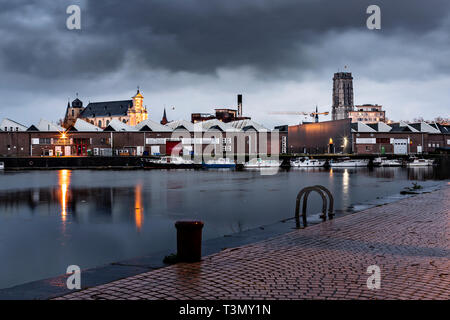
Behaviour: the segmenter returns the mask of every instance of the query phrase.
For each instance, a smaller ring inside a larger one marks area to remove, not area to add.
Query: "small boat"
[[[266,160],[259,158],[253,158],[248,162],[244,164],[244,167],[247,168],[261,168],[276,167],[280,167],[280,166],[282,162],[281,160]]]
[[[367,167],[369,162],[368,160],[364,159],[352,160],[354,159],[351,159],[347,160],[339,161],[331,160],[330,162],[330,166],[333,167]]]
[[[149,161],[151,162],[159,164],[169,164],[178,165],[193,164],[194,162],[193,160],[183,159],[185,158],[174,156],[168,156],[164,157],[161,157],[160,159]]]
[[[0,162],[0,170],[3,170],[5,166],[4,167],[4,162]]]
[[[219,158],[221,159],[212,160],[202,163],[202,166],[205,168],[234,168],[236,167],[236,163],[232,160],[228,158]]]
[[[407,163],[407,167],[417,167],[432,166],[434,161],[433,159],[421,159],[413,158],[413,161]]]
[[[402,161],[397,159],[392,159],[382,158],[378,157],[380,158],[375,158],[373,161],[374,166],[387,167],[397,167],[402,166]]]
[[[326,162],[326,160],[310,159],[306,157],[304,158],[297,158],[290,161],[291,168],[292,167],[321,167],[325,166]]]

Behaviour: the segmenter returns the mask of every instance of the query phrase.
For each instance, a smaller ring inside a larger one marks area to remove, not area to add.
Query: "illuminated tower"
[[[349,111],[353,111],[354,106],[353,97],[353,78],[351,73],[347,72],[339,72],[334,74],[333,81],[333,93],[332,116],[332,120],[338,120],[345,119],[349,117]]]
[[[138,89],[136,95],[132,97],[133,105],[128,111],[129,120],[128,125],[133,126],[144,120],[148,119],[148,114],[146,109],[143,105],[143,96],[140,92],[138,87]]]

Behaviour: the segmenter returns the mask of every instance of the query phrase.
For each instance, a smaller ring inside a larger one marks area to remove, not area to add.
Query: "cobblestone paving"
[[[204,257],[200,263],[181,263],[66,295],[58,299],[274,299],[450,299],[450,186],[441,190],[417,196],[343,217],[250,245],[225,250],[219,253]],[[367,268],[371,265],[378,265],[381,270],[381,288],[373,290],[367,289]]]

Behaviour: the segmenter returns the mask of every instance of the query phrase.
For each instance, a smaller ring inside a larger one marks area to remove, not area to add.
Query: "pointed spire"
[[[166,115],[166,110],[164,106],[164,110],[162,119],[160,123],[163,125],[167,124],[168,122]]]

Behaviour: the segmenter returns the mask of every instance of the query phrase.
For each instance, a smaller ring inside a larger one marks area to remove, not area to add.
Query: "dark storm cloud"
[[[238,1],[216,0],[196,0],[78,1],[60,1],[15,1],[1,2],[0,31],[8,34],[0,43],[0,62],[4,71],[48,77],[99,76],[119,70],[126,61],[135,61],[142,70],[162,69],[172,71],[185,71],[195,73],[213,73],[219,68],[233,68],[247,66],[268,72],[292,68],[317,68],[326,63],[308,54],[308,48],[321,42],[329,32],[364,31],[367,15],[365,11],[369,4],[378,4],[382,9],[382,28],[378,36],[418,36],[440,28],[448,17],[450,2],[445,0],[423,1],[376,1],[354,0],[329,1],[307,0],[242,0]],[[82,9],[82,31],[65,30],[66,6],[79,3]],[[357,48],[357,43],[347,44]],[[332,56],[338,53],[328,52]]]

